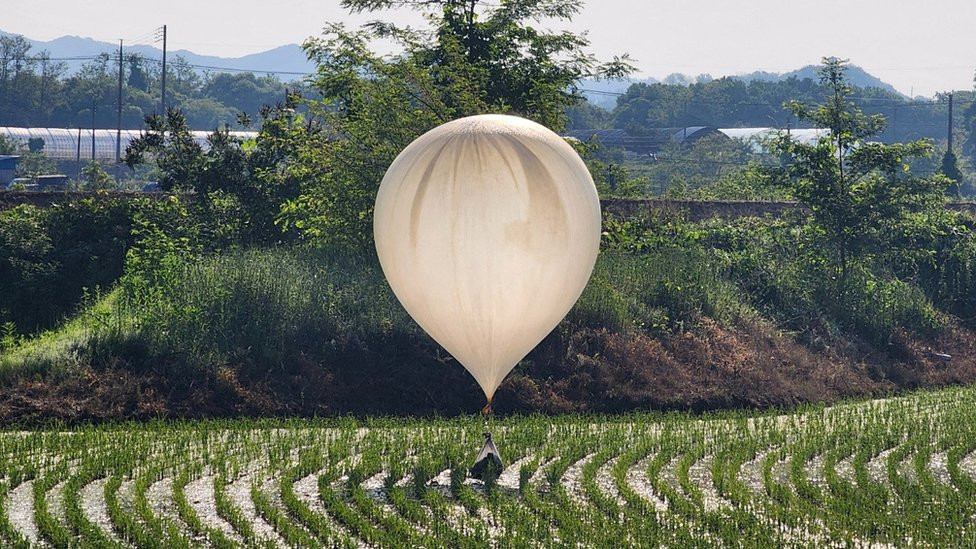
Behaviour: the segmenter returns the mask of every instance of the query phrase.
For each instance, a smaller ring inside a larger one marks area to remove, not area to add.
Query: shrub
[[[142,294],[153,299],[134,301],[129,314],[138,319],[141,331],[158,353],[178,355],[181,362],[198,369],[211,369],[226,363],[245,363],[263,371],[279,369],[302,355],[328,357],[337,347],[362,342],[375,344],[395,329],[411,329],[413,324],[395,302],[374,260],[353,255],[295,249],[278,248],[230,253],[187,263],[154,280],[140,279],[139,284],[154,284],[158,291]]]
[[[638,254],[617,250],[607,250],[601,255],[589,284],[568,318],[572,324],[582,327],[620,331],[635,330],[660,336],[693,328],[702,315],[722,319],[731,319],[739,307],[739,300],[734,287],[722,275],[718,266],[708,260],[700,249],[685,249],[667,247]]]
[[[81,201],[55,205],[47,209],[24,205],[0,213],[0,321],[13,322],[20,333],[27,334],[52,327],[75,310],[84,294],[85,288],[108,287],[121,275],[124,253],[131,240],[131,211],[129,205],[118,201],[102,202]]]

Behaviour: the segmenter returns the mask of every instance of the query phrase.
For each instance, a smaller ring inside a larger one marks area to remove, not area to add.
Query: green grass
[[[34,337],[25,339],[5,352],[0,352],[0,383],[15,377],[31,377],[40,375],[63,374],[89,366],[92,353],[92,344],[106,333],[121,334],[131,329],[131,319],[119,307],[120,292],[116,290],[103,296],[98,296],[76,316],[58,328],[44,332]]]
[[[398,353],[397,342],[422,339],[432,362],[437,348],[397,303],[374,257],[293,248],[254,250],[226,254],[190,262],[159,287],[148,288],[123,282],[120,287],[91,301],[80,314],[60,328],[23,341],[0,355],[0,383],[7,376],[66,372],[86,366],[119,364],[137,370],[157,369],[176,364],[175,374],[211,372],[224,365],[245,365],[254,372],[278,372],[298,360],[331,361],[351,346],[360,346],[364,353],[392,357]],[[566,320],[568,326],[663,336],[693,328],[702,316],[730,320],[743,309],[738,290],[696,251],[671,250],[638,255],[621,252],[605,252],[599,258],[590,284]]]

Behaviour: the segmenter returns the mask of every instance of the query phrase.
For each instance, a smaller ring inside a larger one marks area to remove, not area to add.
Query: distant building
[[[669,144],[690,145],[707,136],[727,137],[716,128],[704,126],[664,128],[652,128],[634,132],[623,129],[610,129],[600,130],[592,129],[567,131],[563,136],[584,142],[588,142],[594,139],[598,140],[602,145],[613,148],[619,148],[638,155],[654,155]]]
[[[20,155],[0,155],[0,188],[6,187],[15,177],[16,170]]]
[[[755,152],[762,152],[764,149],[763,142],[784,133],[788,133],[793,140],[806,145],[815,145],[819,139],[830,135],[830,130],[821,128],[801,128],[785,130],[766,127],[757,127],[753,128],[724,128],[717,130],[729,138],[735,139],[749,143]]]

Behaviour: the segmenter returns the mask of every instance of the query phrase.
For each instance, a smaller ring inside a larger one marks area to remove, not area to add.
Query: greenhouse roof
[[[787,130],[765,127],[755,127],[751,128],[720,128],[718,131],[730,138],[755,142],[758,146],[760,141],[775,137],[781,133],[785,133],[788,131],[791,138],[800,143],[808,145],[814,145],[820,137],[830,136],[830,130],[822,128],[794,128]]]
[[[121,138],[121,151],[123,155],[127,146],[136,138],[142,134],[142,130],[121,130],[120,134],[114,129],[29,128],[10,127],[0,127],[0,134],[18,143],[26,149],[30,139],[41,138],[44,144],[40,152],[50,158],[61,160],[74,160],[79,159],[85,161],[93,159],[105,161],[115,161],[117,138]],[[191,131],[194,140],[206,150],[210,147],[207,138],[212,132],[208,131]],[[231,131],[232,136],[247,139],[257,136],[257,132],[241,131]],[[94,141],[94,156],[91,148]]]
[[[571,130],[565,133],[564,137],[575,139],[586,142],[596,139],[602,144],[611,147],[618,147],[630,151],[640,153],[654,153],[669,144],[689,144],[709,135],[714,135],[719,133],[716,128],[705,126],[695,126],[691,127],[657,128],[644,129],[638,132],[631,132],[625,129],[591,129]]]

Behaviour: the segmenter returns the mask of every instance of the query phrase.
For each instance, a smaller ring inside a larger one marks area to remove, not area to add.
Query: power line
[[[154,29],[133,37],[128,38],[124,38],[125,42],[130,43],[143,45],[148,45],[147,40],[153,39],[158,29],[154,28]]]
[[[272,69],[263,69],[232,67],[187,63],[183,66],[204,70],[213,70],[231,72],[247,72],[267,74],[280,74],[302,76],[310,76],[316,74],[312,72],[287,71]],[[111,60],[113,55],[106,53],[98,55],[81,56],[59,57],[35,57],[23,58],[24,61],[34,62],[49,61],[91,61],[101,59]],[[156,58],[148,57],[135,53],[124,56],[127,61],[136,58],[142,61],[158,64],[162,64],[162,60]]]
[[[247,72],[273,74],[282,74],[302,76],[309,76],[315,73],[292,71],[288,71],[265,69],[242,68],[236,67],[227,67],[186,63],[185,66],[198,69],[207,70],[214,70],[230,72]],[[162,62],[160,59],[145,57],[141,57],[142,60],[158,64]]]

